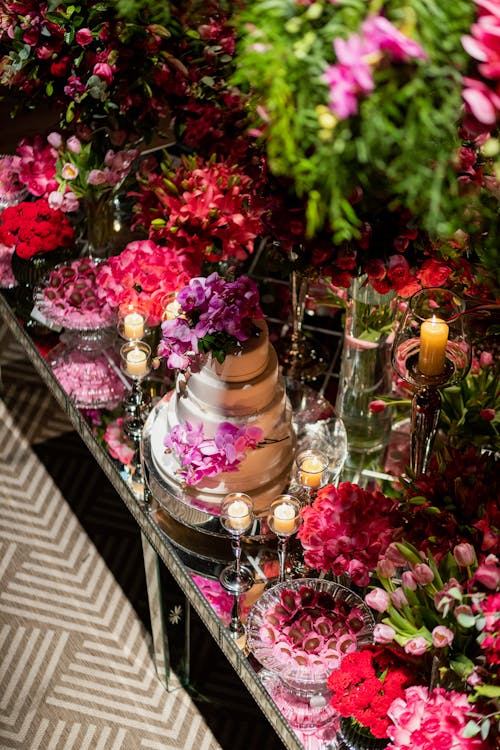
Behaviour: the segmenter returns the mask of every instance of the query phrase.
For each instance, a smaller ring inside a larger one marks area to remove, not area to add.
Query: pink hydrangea
[[[466,695],[455,691],[448,691],[443,688],[436,688],[429,692],[427,688],[422,686],[413,686],[406,689],[404,698],[396,698],[389,708],[388,715],[392,722],[387,731],[390,741],[387,750],[415,750],[432,750],[449,748],[455,750],[479,750],[483,745],[480,737],[467,738],[462,735],[469,720],[468,713],[471,708]]]

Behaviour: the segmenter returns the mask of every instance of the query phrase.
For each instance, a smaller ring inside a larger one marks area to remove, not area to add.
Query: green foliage
[[[335,3],[319,0],[311,5],[299,5],[293,0],[250,0],[238,19],[240,38],[234,82],[250,92],[255,127],[261,127],[271,170],[277,175],[293,178],[297,194],[308,201],[308,234],[313,235],[329,223],[336,243],[358,237],[361,214],[373,205],[408,208],[425,230],[448,237],[459,227],[464,229],[464,199],[459,194],[453,158],[460,145],[457,127],[462,104],[460,79],[470,61],[461,44],[461,36],[469,32],[475,6],[468,0],[440,4],[422,0],[389,0],[377,3],[392,22],[423,47],[429,57],[428,61],[413,59],[406,64],[385,62],[374,69],[375,90],[359,100],[358,113],[339,121],[328,108],[328,87],[321,76],[336,60],[332,42],[334,38],[348,38],[359,31],[369,9],[365,0],[340,0]],[[364,196],[361,204],[351,204],[351,196],[360,185]]]

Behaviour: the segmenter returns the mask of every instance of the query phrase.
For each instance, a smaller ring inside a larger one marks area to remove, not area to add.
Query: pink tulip
[[[383,645],[391,643],[394,639],[396,635],[395,630],[390,626],[383,623],[378,623],[375,627],[373,633],[374,642],[378,643]]]
[[[389,596],[387,592],[383,589],[379,588],[374,588],[365,596],[365,600],[366,604],[375,610],[379,612],[385,612],[389,605]]]
[[[431,583],[434,579],[434,574],[431,569],[427,564],[423,563],[419,563],[413,568],[413,572],[416,582],[421,585],[425,585]]]
[[[403,587],[412,591],[415,591],[417,588],[417,583],[415,577],[411,571],[404,571],[401,578]]]
[[[408,601],[402,588],[399,588],[391,592],[391,601],[394,606],[398,609],[400,609],[404,606],[408,605]]]
[[[409,654],[417,656],[424,654],[427,650],[429,645],[427,641],[424,637],[419,636],[409,640],[404,647],[404,651]]]
[[[454,633],[448,628],[444,626],[438,626],[433,629],[432,633],[432,637],[433,645],[437,648],[442,648],[447,646],[451,644],[454,638]]]
[[[475,551],[472,545],[464,542],[457,545],[453,548],[453,553],[455,560],[459,566],[464,567],[469,567],[474,564],[476,558]]]

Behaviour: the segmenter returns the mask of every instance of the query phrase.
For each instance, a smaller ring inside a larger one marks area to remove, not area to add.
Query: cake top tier
[[[214,273],[207,277],[198,277],[191,280],[189,284],[177,293],[176,302],[178,309],[177,316],[162,323],[162,338],[158,350],[158,355],[166,357],[169,368],[186,370],[200,354],[211,354],[214,359],[222,363],[228,354],[237,354],[244,344],[258,335],[259,330],[255,323],[263,318],[257,286],[254,281],[244,275],[231,282]]]

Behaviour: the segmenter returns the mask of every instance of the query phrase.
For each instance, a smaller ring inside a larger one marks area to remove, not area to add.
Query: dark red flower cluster
[[[414,671],[410,663],[404,662],[388,649],[379,649],[372,647],[362,648],[345,656],[340,667],[332,672],[327,681],[328,687],[332,693],[330,704],[343,716],[355,718],[362,726],[367,727],[376,738],[387,738],[387,729],[392,723],[387,714],[393,699],[404,697],[404,688],[415,681]]]
[[[436,454],[432,457],[428,473],[412,482],[406,493],[407,501],[401,508],[406,520],[404,535],[405,539],[420,549],[424,540],[427,549],[439,560],[462,541],[470,542],[485,554],[500,554],[500,503],[498,461],[481,453],[473,445],[465,450],[449,447],[440,455]],[[413,497],[420,498],[416,503],[412,503]]]
[[[66,215],[61,211],[50,208],[47,200],[43,198],[32,202],[26,201],[4,209],[0,217],[0,242],[8,246],[14,246],[18,256],[25,259],[61,248],[69,248],[74,244],[75,238],[74,229]]]

